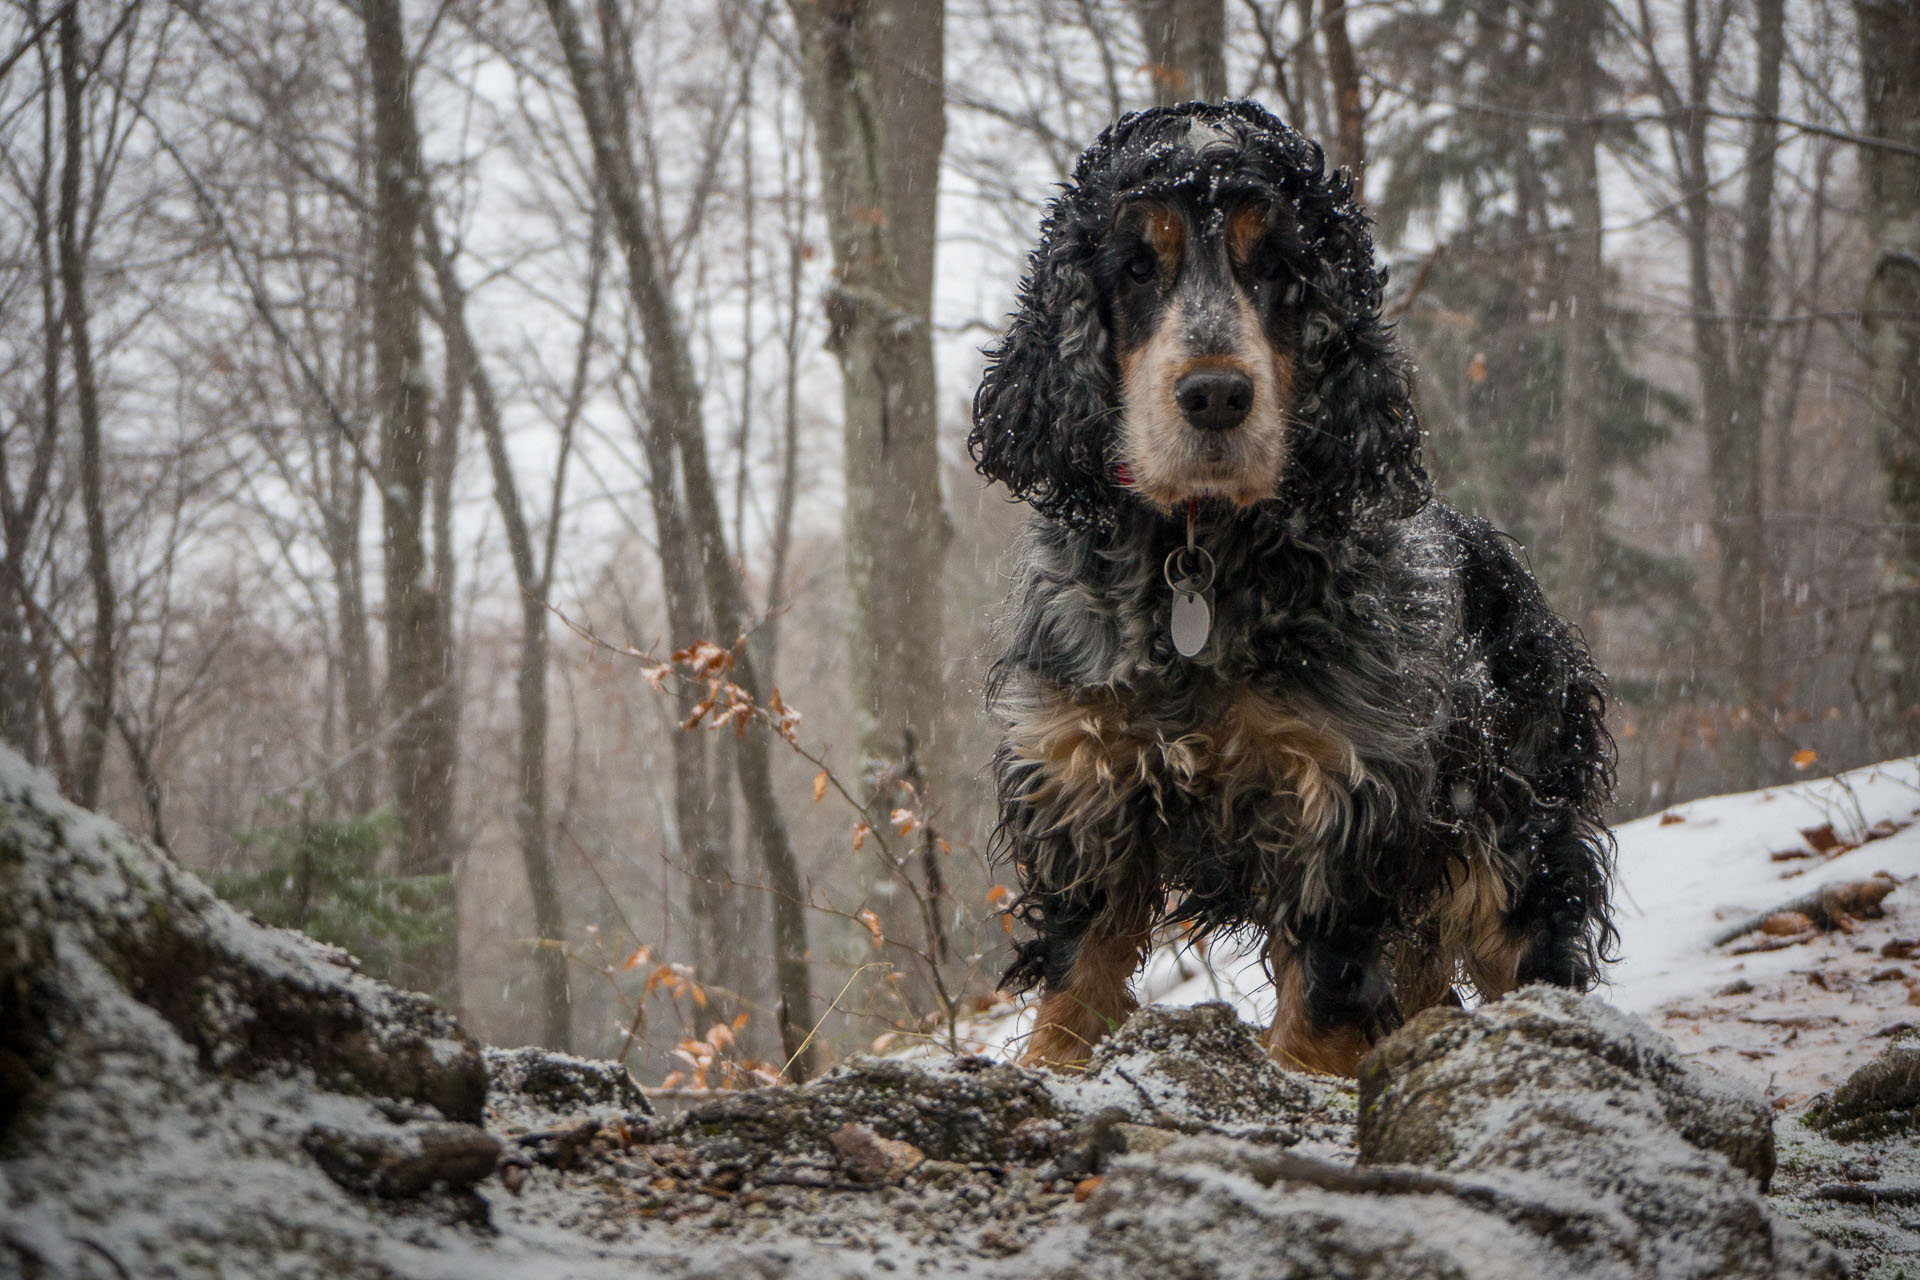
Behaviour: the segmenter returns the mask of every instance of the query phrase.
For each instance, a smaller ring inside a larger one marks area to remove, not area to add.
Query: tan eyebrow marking
[[[1226,229],[1226,239],[1230,255],[1237,264],[1246,264],[1269,225],[1269,210],[1265,205],[1255,203],[1238,206],[1229,216]]]
[[[1136,206],[1142,234],[1163,268],[1170,272],[1178,265],[1185,244],[1186,230],[1184,219],[1169,205],[1155,201],[1148,201]]]

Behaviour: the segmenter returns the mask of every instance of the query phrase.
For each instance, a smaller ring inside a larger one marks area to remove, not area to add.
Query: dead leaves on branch
[[[758,715],[774,732],[796,748],[802,714],[785,703],[777,687],[773,688],[763,705],[730,677],[737,664],[737,652],[745,640],[744,636],[728,649],[705,639],[673,652],[665,663],[638,654],[643,675],[654,688],[664,690],[669,679],[675,677],[704,689],[704,695],[680,724],[682,731],[704,726],[715,731],[730,726],[737,737],[743,736],[749,723]]]

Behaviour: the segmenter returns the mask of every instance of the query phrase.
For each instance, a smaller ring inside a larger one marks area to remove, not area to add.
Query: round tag
[[[1170,631],[1174,646],[1182,657],[1193,658],[1204,649],[1209,637],[1211,624],[1211,611],[1206,599],[1198,594],[1182,591],[1175,593],[1173,598]]]

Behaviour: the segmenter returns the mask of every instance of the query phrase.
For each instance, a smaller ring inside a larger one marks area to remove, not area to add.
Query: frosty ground
[[[1795,788],[1691,804],[1620,831],[1622,962],[1609,1004],[1536,988],[1475,1011],[1431,1010],[1381,1046],[1354,1086],[1279,1071],[1257,1046],[1257,966],[1172,951],[1156,956],[1147,982],[1163,1006],[1135,1016],[1077,1077],[1008,1066],[1020,1015],[970,1025],[976,1056],[856,1060],[805,1086],[718,1096],[674,1117],[655,1114],[621,1069],[534,1050],[484,1050],[432,1003],[358,975],[338,951],[240,917],[179,867],[57,796],[50,781],[0,750],[0,1275],[289,1277],[936,1276],[1617,1276],[1892,1277],[1920,1274],[1920,1039],[1909,1038],[1920,866],[1920,771],[1911,760]],[[1870,885],[1886,907],[1780,916],[1771,909],[1826,885]]]
[[[1920,801],[1920,761],[1909,758],[1792,786],[1693,801],[1618,827],[1616,913],[1621,955],[1599,995],[1671,1036],[1688,1056],[1754,1085],[1784,1110],[1838,1084],[1903,1028],[1920,1023]],[[1165,945],[1154,952],[1139,985],[1144,1003],[1181,1006],[1223,999],[1256,1026],[1271,1021],[1272,1004],[1256,952],[1221,945],[1208,952]],[[1713,940],[1730,926],[1824,887],[1869,879],[1888,874],[1902,886],[1886,898],[1881,919],[1848,919],[1842,929],[1818,930],[1776,951],[1740,951],[1752,938],[1717,947]],[[972,1020],[961,1031],[965,1049],[994,1056],[1014,1055],[1031,1025],[1030,1008]]]

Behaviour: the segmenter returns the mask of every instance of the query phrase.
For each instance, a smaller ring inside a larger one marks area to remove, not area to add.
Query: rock
[[[1550,988],[1530,988],[1474,1012],[1435,1009],[1416,1018],[1363,1063],[1360,1081],[1359,1155],[1363,1165],[1395,1164],[1457,1177],[1461,1193],[1562,1244],[1576,1262],[1565,1274],[1600,1274],[1623,1258],[1659,1274],[1784,1276],[1842,1274],[1839,1259],[1772,1214],[1761,1194],[1775,1168],[1771,1109],[1747,1090],[1688,1066],[1665,1038],[1598,1001]]]
[[[531,1046],[512,1049],[486,1048],[484,1058],[488,1082],[487,1105],[489,1123],[499,1127],[530,1129],[576,1123],[587,1112],[652,1115],[655,1111],[621,1063],[589,1059]]]
[[[1804,1115],[1807,1124],[1833,1137],[1846,1140],[1904,1132],[1920,1132],[1920,1036],[1901,1035],[1889,1048],[1863,1066],[1830,1094],[1817,1098]]]
[[[1142,1122],[1193,1126],[1274,1129],[1291,1117],[1307,1118],[1322,1099],[1302,1075],[1285,1073],[1269,1058],[1252,1031],[1225,1003],[1210,1003],[1188,1008],[1151,1008],[1140,1011],[1095,1050],[1075,1091],[1085,1109],[1096,1095],[1102,1104],[1144,1110]]]
[[[395,1199],[416,1198],[435,1188],[462,1192],[493,1173],[501,1151],[500,1141],[484,1130],[468,1125],[429,1122],[398,1126],[389,1132],[346,1131],[321,1124],[311,1128],[301,1143],[335,1182],[351,1191]]]
[[[828,1138],[830,1144],[839,1155],[850,1175],[857,1181],[874,1183],[898,1181],[925,1163],[927,1158],[923,1151],[909,1143],[880,1137],[865,1125],[848,1123],[835,1130]]]
[[[41,1088],[58,1087],[79,1053],[125,1052],[129,1047],[95,1044],[89,1029],[122,1022],[135,1005],[142,1020],[157,1017],[194,1055],[202,1071],[238,1078],[303,1071],[328,1088],[426,1104],[452,1120],[479,1122],[485,1094],[485,1073],[478,1047],[429,997],[394,990],[359,973],[345,953],[289,931],[265,928],[242,916],[177,864],[99,818],[60,801],[49,782],[9,756],[0,779],[0,1090],[0,1126],[6,1126]]]
[[[1764,1189],[1774,1170],[1772,1114],[1765,1101],[1747,1089],[1689,1066],[1666,1038],[1602,1002],[1545,987],[1528,989],[1474,1012],[1438,1007],[1418,1016],[1363,1063],[1360,1079],[1359,1146],[1362,1161],[1465,1171],[1542,1168],[1555,1157],[1540,1144],[1552,1132],[1585,1133],[1614,1145],[1639,1141],[1656,1132],[1669,1131],[1700,1151],[1715,1153]],[[1536,1104],[1524,1109],[1510,1104],[1519,1096]]]
[[[834,1159],[829,1135],[847,1123],[863,1125],[880,1137],[911,1144],[931,1159],[964,1163],[1006,1164],[1018,1161],[1031,1146],[1035,1130],[1027,1122],[1058,1119],[1061,1109],[1040,1074],[979,1058],[964,1058],[933,1065],[886,1059],[857,1059],[800,1088],[772,1087],[728,1095],[695,1106],[666,1126],[661,1140],[675,1142],[711,1158],[734,1158],[755,1166],[775,1157]]]
[[[671,1118],[653,1116],[620,1067],[534,1050],[481,1052],[433,1003],[366,979],[340,952],[234,914],[170,860],[55,798],[49,783],[0,750],[0,1273],[63,1277],[225,1274],[423,1280],[506,1280],[958,1274],[994,1278],[1273,1277],[1839,1277],[1841,1258],[1778,1218],[1760,1192],[1772,1165],[1770,1114],[1759,1101],[1690,1070],[1651,1030],[1595,1001],[1533,990],[1477,1011],[1423,1014],[1365,1064],[1356,1162],[1352,1095],[1341,1087],[1279,1070],[1225,1006],[1141,1012],[1074,1077],[981,1060],[855,1060],[808,1084],[720,1096]],[[1890,1116],[1907,1096],[1888,1080],[1855,1092]],[[1817,1171],[1822,1187],[1854,1178],[1839,1165]],[[1890,1163],[1883,1186],[1916,1183]]]

